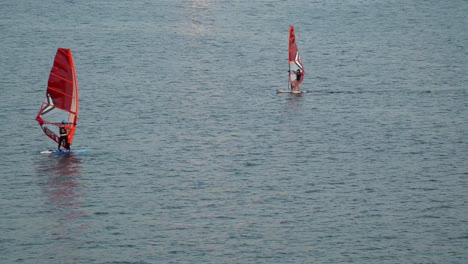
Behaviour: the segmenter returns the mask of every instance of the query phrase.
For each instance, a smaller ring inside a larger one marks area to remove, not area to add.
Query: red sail
[[[300,70],[302,74],[300,82],[301,80],[302,82],[305,72],[302,63],[302,62],[298,49],[296,42],[296,39],[294,31],[294,26],[290,25],[289,29],[288,50],[289,75],[289,79],[291,87],[294,87],[295,85],[296,80],[296,76],[295,72],[299,69]]]
[[[49,76],[45,99],[42,103],[36,118],[45,134],[53,140],[59,142],[58,129],[60,123],[65,122],[68,133],[68,143],[71,145],[73,139],[78,111],[78,90],[71,50],[64,48],[58,48],[54,60]]]

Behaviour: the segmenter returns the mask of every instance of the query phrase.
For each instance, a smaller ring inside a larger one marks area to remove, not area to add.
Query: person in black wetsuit
[[[293,88],[293,90],[300,91],[300,89],[299,85],[301,81],[302,75],[302,73],[300,69],[297,69],[296,73],[295,71],[296,76],[296,80],[295,85]]]
[[[67,150],[70,150],[68,140],[68,131],[65,125],[65,120],[63,120],[59,127],[59,132],[60,136],[58,144],[58,150],[61,151],[61,144],[64,140],[65,141],[65,145]]]

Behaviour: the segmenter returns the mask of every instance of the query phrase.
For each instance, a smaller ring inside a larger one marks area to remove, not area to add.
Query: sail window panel
[[[70,96],[65,95],[62,93],[58,91],[51,89],[49,89],[49,94],[53,100],[53,103],[56,108],[59,108],[64,110],[68,110],[71,108],[72,102],[72,97]]]
[[[63,109],[54,108],[53,110],[45,112],[42,113],[41,116],[43,119],[45,121],[49,123],[57,123],[57,124],[61,123],[62,120],[68,120],[69,112],[67,111],[61,110]]]

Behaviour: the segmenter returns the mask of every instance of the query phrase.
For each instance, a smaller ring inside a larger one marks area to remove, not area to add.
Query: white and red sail
[[[54,60],[50,73],[47,86],[46,96],[36,117],[36,119],[46,135],[53,140],[58,143],[59,139],[59,126],[63,120],[68,131],[68,142],[71,146],[74,134],[78,112],[78,88],[72,56],[71,50],[64,48],[58,48]],[[64,142],[62,147],[66,147]]]
[[[289,72],[289,76],[290,88],[294,87],[297,79],[296,72],[299,68],[302,74],[300,82],[302,81],[305,73],[302,63],[302,62],[298,49],[296,42],[296,40],[294,30],[294,26],[290,25],[289,29],[288,48],[288,54]]]

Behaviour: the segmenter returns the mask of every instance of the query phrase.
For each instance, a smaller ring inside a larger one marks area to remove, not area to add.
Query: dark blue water
[[[0,263],[467,263],[468,259],[468,90],[468,65],[468,1],[381,1],[377,0],[335,1],[137,1],[19,1],[5,0],[0,7],[0,82],[1,88],[0,124]],[[40,155],[40,151],[56,146],[43,135],[34,119],[44,97],[48,75],[57,47],[72,48],[80,91],[80,110],[73,148],[91,148],[93,152],[67,156]],[[303,96],[275,94],[274,90],[287,88],[287,32],[289,24],[293,24],[307,75],[300,88],[307,91]]]

